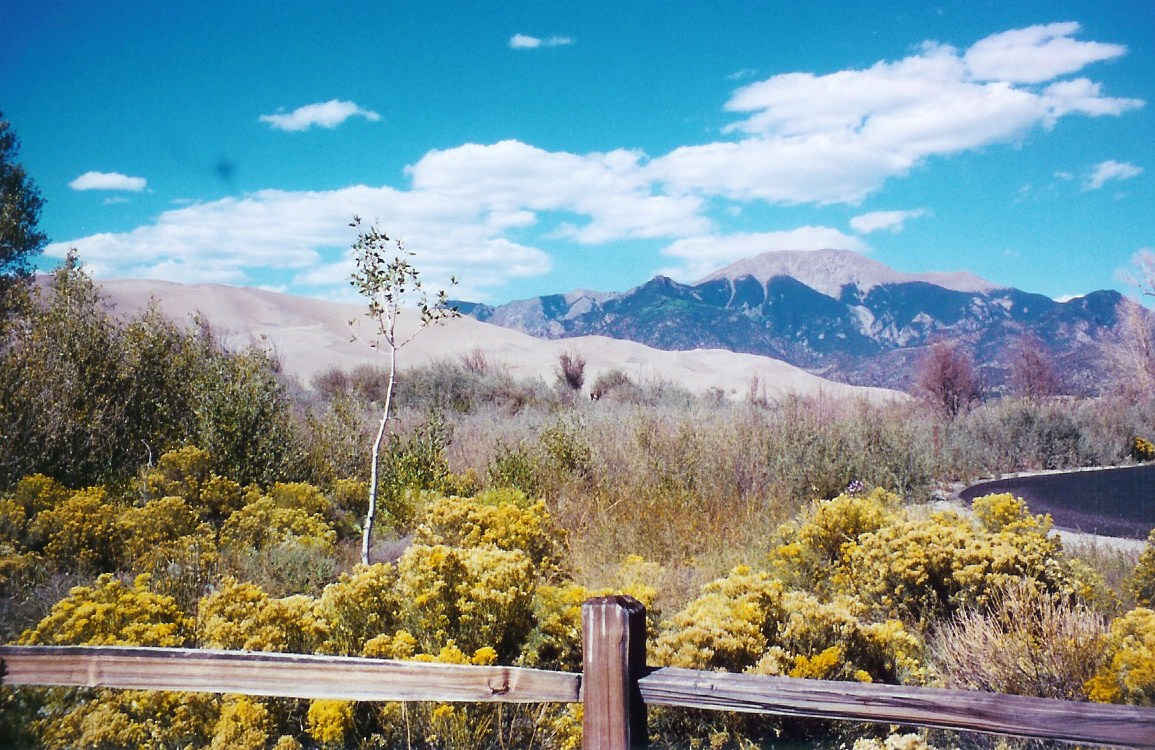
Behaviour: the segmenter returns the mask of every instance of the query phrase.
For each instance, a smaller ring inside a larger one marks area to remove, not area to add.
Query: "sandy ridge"
[[[597,336],[557,340],[540,339],[465,317],[422,331],[400,352],[398,365],[402,370],[444,359],[460,358],[479,348],[493,364],[501,366],[516,378],[537,378],[552,384],[560,352],[577,352],[587,359],[587,384],[605,370],[621,369],[637,382],[668,380],[698,394],[718,387],[730,398],[746,398],[756,382],[757,395],[774,400],[791,393],[837,397],[856,396],[879,401],[905,397],[888,389],[856,387],[825,380],[777,359],[722,350],[662,351],[633,342]],[[278,356],[285,371],[307,384],[316,375],[334,367],[348,369],[364,364],[385,366],[384,355],[370,346],[375,331],[362,306],[246,288],[207,284],[187,285],[152,280],[118,279],[98,282],[116,314],[134,314],[153,304],[172,321],[188,322],[200,314],[230,347],[258,346]],[[410,332],[418,321],[415,312],[401,317],[401,327]]]

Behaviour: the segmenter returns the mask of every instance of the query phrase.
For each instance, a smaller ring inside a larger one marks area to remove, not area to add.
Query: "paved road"
[[[1142,466],[1048,474],[1010,478],[980,483],[967,488],[960,493],[960,498],[968,503],[976,497],[997,493],[1009,492],[1026,500],[1033,513],[1050,513],[1057,528],[1110,536],[1144,539],[1155,526],[1155,463]]]

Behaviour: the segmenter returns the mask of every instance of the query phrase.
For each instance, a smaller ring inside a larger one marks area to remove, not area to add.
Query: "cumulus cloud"
[[[809,251],[832,249],[844,249],[866,254],[870,249],[860,238],[848,235],[834,228],[821,226],[806,226],[790,230],[755,233],[740,233],[716,236],[696,236],[677,240],[664,248],[661,254],[681,260],[680,265],[663,269],[661,273],[683,282],[695,281],[716,270],[733,262],[767,252],[780,250]]]
[[[1142,100],[1104,96],[1101,85],[1085,78],[1055,80],[1058,76],[1074,73],[1091,62],[1124,54],[1125,47],[1073,40],[1078,24],[1060,24],[997,34],[980,41],[965,51],[932,42],[924,43],[918,53],[897,61],[882,61],[866,69],[840,71],[825,75],[800,72],[780,74],[736,89],[725,108],[742,117],[726,128],[738,140],[683,147],[653,161],[652,171],[672,192],[716,194],[739,200],[760,200],[776,203],[855,203],[881,188],[886,179],[904,176],[924,160],[1020,139],[1034,127],[1049,128],[1068,115],[1115,116],[1144,105]],[[1015,71],[1009,61],[1018,59],[1025,66]]]
[[[692,196],[674,197],[657,192],[645,169],[641,152],[626,150],[581,155],[563,152],[550,152],[512,139],[490,145],[468,144],[452,149],[431,152],[407,170],[416,192],[436,194],[442,199],[470,206],[495,228],[506,225],[521,226],[543,211],[584,217],[585,223],[563,223],[559,235],[583,244],[597,244],[620,239],[677,237],[710,230],[711,223],[701,215],[702,200]]]
[[[564,36],[552,36],[544,39],[518,33],[509,39],[509,46],[514,49],[532,49],[574,45],[574,39]]]
[[[68,186],[75,191],[101,190],[135,192],[143,191],[148,186],[145,178],[128,176],[117,172],[108,173],[93,171],[89,171],[71,181]]]
[[[851,229],[860,234],[868,234],[876,231],[887,230],[896,233],[903,231],[906,220],[928,216],[930,212],[926,209],[917,209],[904,211],[899,210],[893,211],[882,211],[870,212],[853,217],[849,222]]]
[[[1077,71],[1089,64],[1119,57],[1127,53],[1124,45],[1078,41],[1070,37],[1080,30],[1080,24],[1073,22],[1039,25],[994,34],[974,44],[968,49],[963,58],[969,72],[975,80],[1021,83],[1040,83]]]
[[[1107,160],[1094,166],[1084,182],[1084,190],[1095,190],[1103,187],[1105,183],[1114,180],[1127,180],[1138,176],[1143,172],[1142,168],[1129,163],[1123,163],[1112,160]]]
[[[446,201],[436,195],[383,187],[354,186],[338,190],[306,192],[264,190],[242,197],[190,205],[165,212],[152,223],[127,232],[99,234],[47,246],[45,255],[62,259],[70,247],[77,247],[80,257],[96,276],[144,277],[186,282],[249,284],[269,271],[280,273],[293,287],[330,292],[344,288],[353,269],[349,249],[356,232],[347,225],[356,213],[371,222],[376,215],[390,217],[386,230],[403,230],[408,247],[419,253],[423,275],[432,287],[446,284],[451,274],[461,276],[470,283],[459,292],[483,296],[486,289],[509,278],[538,275],[550,270],[550,257],[538,249],[503,238],[472,206]]]
[[[260,115],[259,120],[278,130],[294,132],[307,130],[315,126],[333,129],[352,117],[358,116],[370,121],[380,121],[380,114],[362,108],[353,102],[334,99],[327,102],[304,105],[288,113],[280,112],[270,115]]]

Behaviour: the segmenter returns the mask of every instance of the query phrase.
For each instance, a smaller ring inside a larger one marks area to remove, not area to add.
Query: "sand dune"
[[[585,357],[587,383],[593,382],[600,373],[614,368],[623,371],[638,383],[665,379],[698,394],[719,388],[730,398],[745,398],[756,383],[758,395],[773,399],[791,392],[809,395],[856,396],[878,400],[904,397],[900,393],[884,389],[856,387],[825,380],[779,360],[721,350],[661,351],[633,342],[600,337],[544,340],[464,317],[422,331],[401,350],[398,363],[401,370],[425,365],[437,360],[460,358],[476,350],[517,378],[536,378],[553,383],[560,352],[575,352]],[[151,301],[168,317],[179,322],[190,322],[195,314],[203,317],[230,347],[258,346],[277,355],[285,371],[307,384],[316,375],[334,367],[347,369],[363,364],[386,366],[385,354],[371,347],[375,332],[374,323],[364,316],[364,306],[274,293],[258,289],[210,285],[185,285],[149,280],[107,280],[99,282],[115,311],[129,315],[145,308]],[[413,332],[418,321],[415,311],[401,316],[402,331]]]

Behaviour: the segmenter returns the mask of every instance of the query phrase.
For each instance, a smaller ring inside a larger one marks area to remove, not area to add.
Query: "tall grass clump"
[[[1044,591],[1034,581],[1018,579],[1006,585],[988,608],[967,610],[942,626],[932,639],[931,650],[945,685],[954,688],[1073,700],[1088,700],[1087,684],[1102,669],[1106,654],[1102,646],[1108,629],[1105,617],[1086,606]]]

